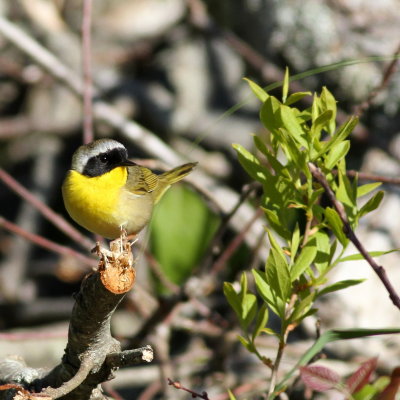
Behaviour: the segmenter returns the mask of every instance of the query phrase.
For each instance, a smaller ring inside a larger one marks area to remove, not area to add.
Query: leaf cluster
[[[262,205],[268,225],[267,230],[270,250],[263,270],[252,270],[256,291],[255,295],[248,289],[247,276],[243,273],[240,283],[240,291],[236,292],[232,283],[224,283],[224,291],[227,299],[238,317],[242,330],[246,333],[240,339],[249,351],[253,352],[266,362],[258,352],[255,343],[257,336],[263,333],[276,335],[283,345],[289,332],[297,326],[303,319],[317,311],[314,305],[315,300],[324,294],[340,290],[361,283],[362,280],[345,280],[326,286],[328,272],[341,261],[357,258],[358,254],[344,260],[343,253],[349,243],[339,215],[331,204],[326,204],[323,188],[314,180],[307,164],[312,162],[323,172],[337,199],[343,204],[351,227],[355,229],[361,217],[377,208],[383,197],[383,191],[378,191],[362,206],[358,206],[358,199],[374,191],[381,183],[372,183],[359,186],[357,178],[350,180],[346,173],[345,157],[350,149],[349,136],[358,122],[357,117],[350,117],[342,126],[336,126],[336,100],[325,86],[319,94],[310,92],[288,93],[289,77],[286,73],[281,100],[271,95],[252,81],[248,81],[252,91],[262,103],[260,110],[260,119],[265,129],[262,133],[253,135],[255,149],[254,154],[238,144],[233,145],[242,166],[251,178],[261,184],[263,189]],[[280,332],[267,328],[269,309],[279,317],[281,322]],[[301,109],[295,106],[304,96],[312,96],[312,104],[309,108]]]

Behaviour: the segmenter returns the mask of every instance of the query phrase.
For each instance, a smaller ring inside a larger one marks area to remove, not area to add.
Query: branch
[[[83,235],[79,231],[63,218],[25,188],[9,174],[7,172],[0,168],[0,180],[23,199],[29,203],[41,213],[44,217],[77,243],[86,249],[90,249],[93,248],[93,242]]]
[[[400,185],[400,178],[384,176],[383,175],[379,175],[353,170],[346,170],[346,175],[350,177],[356,177],[361,180],[367,180],[385,183],[395,185]]]
[[[68,341],[62,362],[49,372],[45,372],[26,367],[19,361],[19,366],[7,360],[0,362],[0,381],[8,383],[21,385],[26,389],[42,390],[40,394],[62,399],[105,399],[98,387],[101,383],[112,378],[114,371],[122,365],[131,365],[143,361],[150,362],[153,357],[152,349],[148,346],[139,349],[121,352],[120,343],[111,336],[110,327],[111,316],[131,286],[127,286],[125,278],[128,273],[129,269],[133,269],[133,255],[126,250],[131,248],[125,235],[110,244],[110,250],[99,249],[100,257],[99,272],[89,274],[83,281],[79,292],[76,296],[69,327]],[[121,283],[116,285],[117,289],[124,287],[126,291],[119,290],[118,294],[113,290],[115,286],[110,278],[115,279],[116,274],[121,278]],[[6,398],[7,390],[0,392],[0,399]],[[111,273],[115,269],[118,274]],[[9,369],[3,366],[10,365]]]
[[[192,398],[200,398],[204,400],[210,400],[208,396],[207,392],[203,391],[201,394],[193,391],[181,385],[180,382],[174,381],[172,381],[169,377],[168,380],[168,385],[172,386],[177,389],[179,389],[187,392],[190,393]]]
[[[86,265],[94,267],[96,264],[95,260],[81,253],[76,251],[69,247],[63,246],[36,234],[29,232],[25,230],[19,226],[5,219],[4,217],[0,216],[0,226],[34,243],[39,246],[56,253],[66,256],[73,257],[79,260]]]
[[[400,298],[388,278],[384,268],[376,263],[366,250],[357,237],[351,227],[345,210],[343,204],[336,199],[335,195],[322,171],[313,163],[308,163],[308,166],[314,178],[324,189],[331,203],[337,212],[343,224],[343,230],[347,237],[354,245],[360,253],[373,269],[385,287],[388,293],[390,298],[395,306],[400,309]]]
[[[399,60],[398,56],[400,55],[400,44],[393,55],[394,59],[392,60],[384,71],[380,84],[371,91],[368,96],[366,100],[364,101],[355,108],[354,113],[358,116],[362,116],[365,112],[370,107],[377,95],[383,91],[388,85],[391,79],[394,75],[396,71],[398,66]]]

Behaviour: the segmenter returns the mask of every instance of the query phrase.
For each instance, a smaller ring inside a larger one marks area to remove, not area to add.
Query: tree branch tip
[[[152,361],[154,357],[154,352],[151,346],[149,345],[148,345],[143,349],[142,356],[143,361],[149,362],[153,362]]]
[[[109,249],[103,248],[97,241],[95,248],[91,251],[100,257],[98,268],[100,275],[101,281],[106,289],[112,293],[117,294],[122,294],[128,292],[134,285],[136,274],[134,266],[135,262],[132,251],[132,245],[127,236],[125,230],[122,230],[120,237],[110,242]]]

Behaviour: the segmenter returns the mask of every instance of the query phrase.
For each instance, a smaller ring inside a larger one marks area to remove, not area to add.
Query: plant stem
[[[293,292],[291,296],[290,300],[286,307],[284,320],[282,322],[282,331],[283,333],[280,341],[275,361],[272,367],[271,377],[269,389],[267,399],[270,399],[273,392],[274,392],[276,384],[278,371],[283,354],[284,349],[286,345],[288,336],[290,331],[292,330],[288,322],[292,313],[293,308],[298,297],[297,293]]]

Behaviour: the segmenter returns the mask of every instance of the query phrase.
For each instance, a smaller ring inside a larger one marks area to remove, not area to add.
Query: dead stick
[[[83,235],[60,215],[55,212],[27,189],[23,186],[4,170],[0,168],[0,180],[4,182],[8,187],[38,210],[44,217],[85,249],[89,249],[93,248],[93,242]]]

